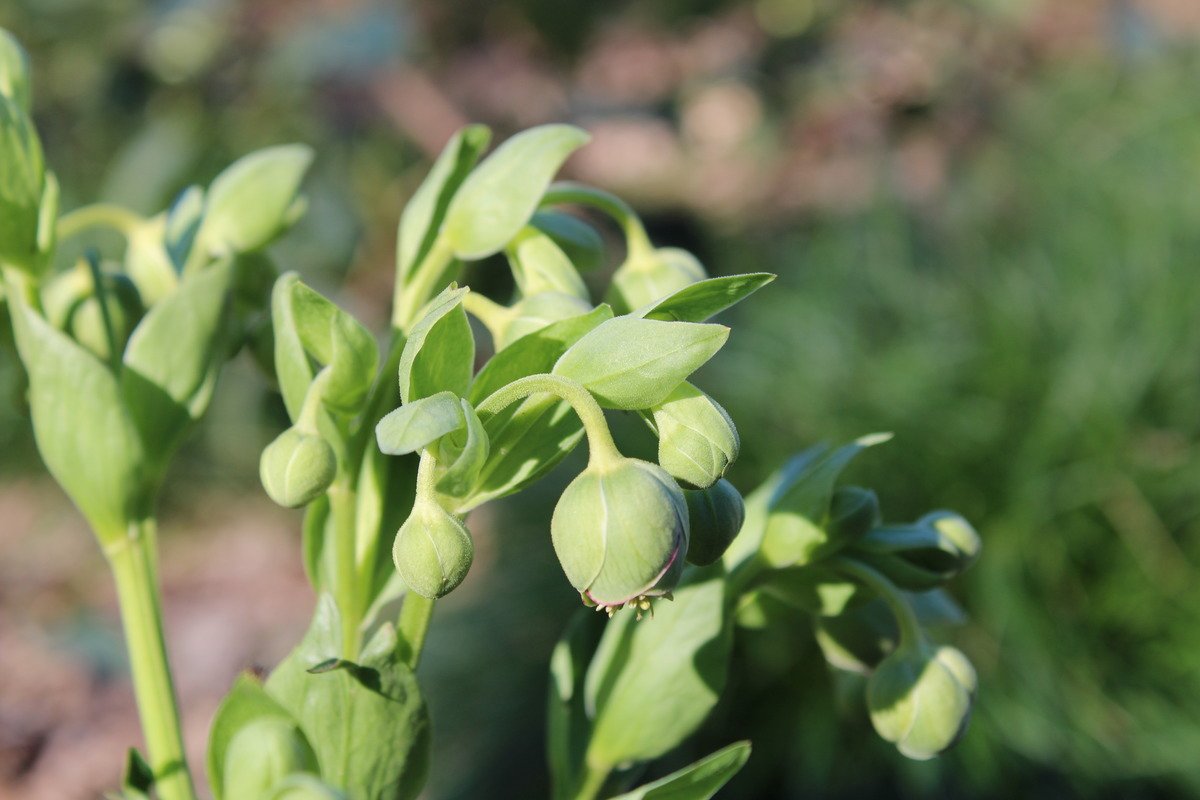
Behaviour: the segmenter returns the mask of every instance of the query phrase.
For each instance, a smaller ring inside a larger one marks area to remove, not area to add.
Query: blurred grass
[[[1200,48],[1147,36],[1133,3],[1055,5],[1067,22],[1112,16],[1118,28],[1066,28],[1079,41],[1064,51],[1062,32],[965,21],[959,5],[813,2],[802,20],[782,2],[684,2],[572,14],[545,0],[500,3],[476,19],[458,4],[15,1],[0,7],[0,22],[29,42],[37,71],[38,121],[71,206],[98,194],[152,211],[184,185],[258,145],[295,139],[315,144],[322,156],[308,188],[312,208],[297,236],[274,254],[326,290],[345,283],[342,303],[381,323],[396,216],[425,169],[423,155],[366,95],[372,71],[406,58],[443,82],[466,115],[509,127],[526,112],[477,101],[470,75],[495,69],[483,52],[543,50],[588,123],[626,117],[695,138],[711,115],[690,116],[708,81],[686,76],[639,104],[573,88],[590,48],[646,30],[653,43],[682,52],[695,43],[665,38],[714,12],[738,35],[747,16],[789,31],[719,68],[719,80],[754,89],[760,121],[746,135],[750,155],[701,137],[719,196],[726,167],[747,159],[781,196],[709,217],[676,186],[645,194],[679,201],[649,218],[663,243],[695,247],[714,273],[771,269],[781,279],[738,311],[730,345],[700,379],[738,419],[745,443],[736,482],[751,486],[794,449],[891,429],[897,439],[860,460],[850,479],[878,488],[887,517],[901,521],[945,505],[975,520],[985,540],[985,555],[956,588],[972,620],[956,637],[980,668],[982,689],[975,722],[957,750],[932,764],[906,763],[869,730],[855,688],[822,667],[804,628],[745,637],[737,658],[759,678],[737,682],[692,752],[751,735],[757,751],[731,797],[1200,796],[1200,603],[1195,572],[1200,553],[1200,281],[1195,274],[1200,243]],[[545,532],[557,476],[534,495],[496,507],[496,535],[481,543],[478,568],[435,625],[426,671],[444,760],[435,797],[536,796],[545,788],[540,758],[545,658],[572,601],[553,564]],[[173,487],[218,484],[256,491],[256,454],[273,408],[261,379],[242,363],[232,370]],[[2,472],[32,469],[26,422],[10,401],[0,404]],[[913,192],[908,135],[935,143],[933,189]],[[1,357],[0,392],[19,393],[10,358]],[[171,47],[181,29],[204,34],[187,48]],[[708,94],[746,103],[745,91]]]

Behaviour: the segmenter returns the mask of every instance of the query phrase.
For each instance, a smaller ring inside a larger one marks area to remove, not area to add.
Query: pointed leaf
[[[775,279],[775,275],[768,273],[753,273],[706,279],[692,284],[654,303],[635,311],[631,316],[662,320],[676,320],[690,322],[702,322],[741,301]]]
[[[207,252],[215,255],[250,252],[266,246],[293,221],[300,183],[313,158],[313,151],[308,146],[293,144],[266,148],[243,157],[227,168],[213,181],[207,195],[204,219],[198,235]]]
[[[567,156],[589,140],[588,134],[570,125],[544,125],[520,133],[505,142],[469,175],[453,198],[447,211],[442,233],[455,255],[464,259],[479,259],[500,251],[531,218],[543,193]]]
[[[406,205],[399,221],[397,255],[397,279],[403,282],[429,250],[440,228],[451,199],[488,144],[491,135],[489,129],[481,125],[469,125],[456,132],[447,143],[423,182]]]
[[[206,768],[210,786],[216,800],[223,800],[225,782],[224,773],[228,748],[235,735],[250,722],[260,719],[275,718],[293,722],[292,715],[267,693],[260,680],[249,673],[241,673],[227,696],[222,700],[211,723],[206,760]]]
[[[552,373],[581,382],[604,407],[628,410],[648,408],[662,403],[678,385],[719,350],[728,338],[729,329],[719,325],[641,319],[630,317],[617,317],[596,327],[568,349],[555,365]]]
[[[461,301],[469,289],[449,287],[428,305],[423,315],[409,332],[399,364],[399,384],[401,399],[405,404],[446,390],[460,397],[467,394],[474,367],[474,339]]]
[[[740,771],[750,756],[751,746],[748,741],[743,741],[728,746],[663,778],[618,796],[613,800],[709,800],[731,779]]]
[[[465,423],[459,398],[450,392],[440,393],[405,404],[386,415],[376,426],[376,437],[380,450],[387,455],[400,455],[416,452],[449,433],[463,427]]]

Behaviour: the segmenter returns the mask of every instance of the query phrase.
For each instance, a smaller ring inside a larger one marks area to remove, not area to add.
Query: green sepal
[[[442,236],[455,255],[463,259],[480,259],[500,251],[530,219],[552,178],[568,155],[589,140],[588,134],[573,126],[557,124],[539,126],[515,135],[502,144],[467,177],[450,202],[442,228]]]
[[[554,366],[553,374],[573,379],[584,385],[604,407],[627,410],[645,409],[661,404],[680,383],[715,354],[723,346],[729,335],[729,329],[719,325],[641,319],[630,317],[617,317],[602,323],[584,336],[567,350]]]
[[[709,800],[740,771],[750,757],[752,745],[747,740],[732,744],[658,780],[617,796],[612,800]]]
[[[444,290],[427,305],[421,316],[408,333],[399,365],[399,389],[402,402],[408,403],[446,390],[460,397],[466,396],[470,385],[474,367],[474,340],[462,301],[469,289],[451,286]]]

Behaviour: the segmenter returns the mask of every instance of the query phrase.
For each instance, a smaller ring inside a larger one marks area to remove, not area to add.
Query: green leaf
[[[476,404],[507,384],[526,376],[550,371],[563,353],[583,336],[603,322],[613,317],[610,307],[601,305],[589,313],[556,322],[520,338],[492,357],[476,375],[469,394],[469,399]]]
[[[502,144],[467,177],[449,205],[442,229],[444,239],[458,258],[479,259],[500,251],[531,218],[543,193],[567,156],[591,138],[583,131],[570,125],[543,125],[517,134]]]
[[[32,122],[23,110],[7,97],[0,95],[0,261],[28,270],[34,269],[39,260],[38,232],[46,170],[40,141]]]
[[[382,418],[376,427],[376,437],[380,451],[388,455],[400,455],[417,452],[445,435],[463,427],[465,423],[459,398],[449,391],[440,393],[404,404]]]
[[[21,299],[18,292],[12,292],[9,301],[17,346],[29,378],[29,402],[36,443],[48,469],[85,516],[102,543],[109,544],[123,538],[145,485],[144,465],[146,458],[138,431],[124,405],[118,380],[106,366],[60,331],[53,328]]]
[[[692,284],[656,302],[635,311],[632,316],[663,320],[676,320],[690,322],[702,322],[739,302],[774,280],[776,276],[769,273],[752,273],[707,279]]]
[[[542,394],[513,404],[496,414],[480,414],[489,443],[490,452],[469,505],[457,510],[461,514],[487,501],[519,491],[543,476],[573,450],[583,436],[582,424],[569,405],[555,397]]]
[[[832,539],[825,530],[835,483],[844,468],[865,448],[890,440],[890,434],[876,434],[862,437],[831,452],[826,445],[819,445],[796,456],[784,467],[782,475],[770,501],[761,552],[767,564],[776,568],[806,564],[825,556],[842,543],[840,539]]]
[[[131,747],[127,753],[126,764],[123,772],[121,797],[127,800],[149,800],[155,781],[153,770],[136,748]]]
[[[550,661],[550,683],[547,702],[547,758],[551,774],[554,800],[572,800],[576,797],[585,767],[584,760],[591,725],[584,708],[584,681],[588,665],[599,638],[596,615],[582,608],[573,617],[567,629],[554,648]]]
[[[487,127],[480,125],[470,125],[459,130],[452,136],[431,168],[426,178],[406,205],[399,221],[397,253],[397,280],[404,282],[429,251],[439,231],[451,199],[488,144],[491,134]]]
[[[526,225],[508,245],[506,252],[519,292],[526,297],[544,292],[557,292],[590,301],[590,295],[578,272],[566,254],[551,237],[531,225]]]
[[[266,681],[267,692],[294,716],[316,753],[323,780],[334,786],[353,787],[355,800],[410,800],[418,795],[428,772],[430,733],[428,715],[414,675],[398,655],[394,629],[385,625],[365,648],[358,663],[342,660],[332,670],[315,674],[309,669],[340,657],[341,625],[336,606],[328,595],[321,596],[313,622],[306,637]]]
[[[289,776],[273,788],[264,800],[346,800],[346,795],[311,775],[301,773]]]
[[[481,421],[468,400],[460,399],[462,414],[466,422],[465,429],[459,433],[453,433],[442,440],[439,447],[438,461],[447,467],[438,479],[436,486],[438,492],[452,497],[463,498],[469,495],[476,483],[489,454],[489,442]]]
[[[720,697],[727,677],[733,632],[727,615],[724,574],[717,566],[693,573],[696,579],[675,592],[673,602],[656,602],[653,617],[639,621],[630,613],[618,614],[607,627],[586,678],[586,705],[593,718],[593,733],[587,756],[588,764],[614,766],[629,761],[646,761],[657,757],[678,745],[699,726]]]
[[[0,28],[0,96],[5,96],[28,115],[31,107],[30,88],[30,72],[28,56],[15,37],[5,29]]]
[[[228,354],[226,346],[227,299],[233,276],[233,263],[224,261],[188,276],[162,300],[152,307],[133,332],[125,349],[120,383],[124,399],[141,433],[146,451],[156,470],[162,470],[190,424],[202,416],[211,399],[219,371]]]
[[[613,800],[710,800],[744,765],[751,754],[751,744],[746,740],[728,746],[663,778],[618,796]]]
[[[210,729],[206,759],[206,768],[210,786],[216,800],[223,800],[225,781],[224,773],[227,753],[230,743],[238,732],[253,720],[274,718],[293,722],[291,714],[267,693],[260,681],[250,673],[243,673],[237,677],[231,690],[218,707]]]
[[[644,409],[661,404],[679,384],[720,349],[728,338],[729,328],[717,325],[618,317],[602,323],[570,347],[554,366],[552,373],[581,382],[604,407],[628,410]]]
[[[252,252],[267,245],[294,221],[301,210],[297,196],[302,179],[313,158],[313,151],[308,146],[293,144],[266,148],[242,157],[224,170],[212,183],[207,196],[204,218],[198,236],[207,253],[216,254]]]
[[[576,269],[581,272],[588,272],[600,268],[604,259],[604,244],[601,235],[589,224],[572,215],[556,211],[543,210],[535,213],[529,224],[550,237],[567,256]]]
[[[399,364],[399,386],[402,403],[408,403],[446,390],[460,397],[467,395],[474,367],[474,340],[462,301],[469,289],[451,286],[439,294],[426,308],[422,316],[409,332]]]

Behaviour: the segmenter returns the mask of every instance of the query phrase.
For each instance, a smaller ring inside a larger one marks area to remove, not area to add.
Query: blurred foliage
[[[696,250],[715,274],[771,269],[781,280],[746,305],[726,352],[707,369],[744,436],[734,481],[749,487],[789,453],[818,440],[840,441],[877,429],[898,435],[853,468],[879,490],[886,518],[904,521],[937,504],[954,508],[975,522],[985,540],[984,556],[958,587],[972,624],[951,634],[980,668],[981,693],[971,731],[951,755],[926,765],[903,762],[866,727],[846,678],[827,674],[803,625],[749,636],[737,657],[757,679],[736,685],[684,762],[737,736],[755,739],[756,752],[729,797],[1180,796],[1200,794],[1200,600],[1195,573],[1200,552],[1200,284],[1193,273],[1200,246],[1200,16],[1191,0],[839,2],[835,0],[684,1],[574,5],[548,0],[377,2],[7,0],[0,21],[29,44],[36,71],[36,117],[62,184],[150,210],[191,180],[211,178],[217,166],[260,145],[298,139],[318,148],[309,216],[277,259],[382,324],[397,214],[431,151],[461,120],[478,119],[505,129],[566,117],[593,129],[597,141],[568,168],[647,207],[656,240]],[[471,580],[446,605],[426,661],[442,764],[434,797],[527,797],[544,793],[540,753],[546,657],[574,601],[551,566],[546,495],[497,508]],[[261,415],[275,412],[249,367],[230,373],[182,474],[254,490]],[[19,403],[0,403],[2,469],[30,463]],[[0,391],[20,396],[11,360],[0,356]]]

